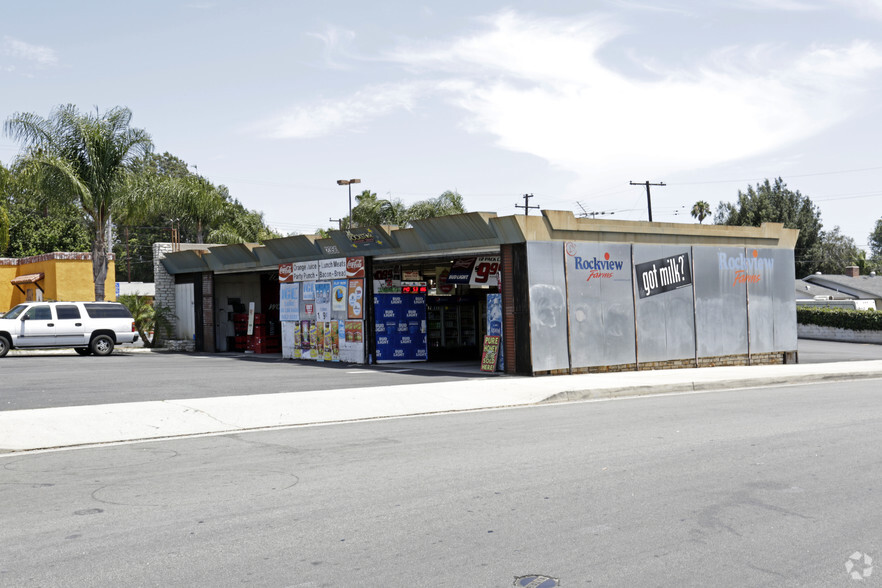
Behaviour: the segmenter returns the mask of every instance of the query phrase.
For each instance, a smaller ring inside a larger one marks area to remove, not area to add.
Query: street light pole
[[[361,179],[351,179],[347,180],[337,180],[338,185],[348,185],[349,201],[349,210],[348,225],[347,230],[352,229],[352,206],[351,185],[354,184],[361,183]]]

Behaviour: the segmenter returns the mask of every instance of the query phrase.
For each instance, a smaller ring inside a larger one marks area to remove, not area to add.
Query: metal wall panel
[[[527,266],[530,306],[530,331],[532,371],[536,372],[569,368],[568,353],[566,303],[566,285],[562,242],[528,242],[527,247]]]
[[[175,329],[175,335],[178,340],[194,340],[195,332],[195,307],[194,284],[189,283],[175,285],[176,305],[176,311],[177,319]]]
[[[696,326],[698,353],[699,357],[715,357],[748,353],[747,302],[747,291],[744,283],[736,283],[734,273],[728,268],[728,259],[737,258],[745,253],[744,248],[734,247],[703,247],[697,246],[693,248],[694,268],[694,281],[696,304]]]
[[[795,298],[792,285],[795,279],[795,264],[792,250],[784,249],[748,249],[741,266],[734,268],[736,279],[746,282],[748,290],[750,323],[750,352],[755,353],[793,351],[797,350]]]
[[[627,364],[636,362],[634,313],[631,259],[631,246],[627,244],[605,244],[582,242],[570,242],[565,245],[566,268],[571,360],[573,368]]]
[[[633,248],[635,286],[638,294],[636,304],[637,332],[638,345],[637,358],[639,363],[689,358],[695,356],[695,345],[693,293],[691,274],[691,247],[687,245],[643,245],[635,244]]]

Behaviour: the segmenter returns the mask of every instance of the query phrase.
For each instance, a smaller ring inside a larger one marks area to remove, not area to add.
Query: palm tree
[[[693,217],[698,219],[700,224],[711,214],[711,209],[709,204],[705,201],[701,200],[696,202],[693,206],[691,210],[691,214]]]
[[[48,194],[56,198],[76,201],[93,234],[92,255],[95,301],[103,301],[105,294],[104,289],[112,243],[110,236],[113,213],[122,210],[129,167],[134,160],[152,149],[151,137],[143,130],[130,127],[132,112],[125,107],[115,107],[101,114],[96,109],[95,113],[81,114],[74,105],[68,104],[54,109],[47,119],[31,113],[16,113],[6,120],[4,130],[7,135],[23,143],[25,154],[22,161],[29,173],[34,175]]]

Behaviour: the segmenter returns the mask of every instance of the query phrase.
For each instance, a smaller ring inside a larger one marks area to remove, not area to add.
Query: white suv
[[[73,347],[78,354],[106,356],[113,352],[115,344],[136,342],[138,338],[133,319],[127,308],[119,303],[105,302],[28,302],[15,307],[0,317],[0,357],[4,357],[11,348],[46,348]]]

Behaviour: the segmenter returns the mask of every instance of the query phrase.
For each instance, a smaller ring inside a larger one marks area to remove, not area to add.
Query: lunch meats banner
[[[318,361],[344,361],[354,363],[364,363],[364,286],[365,274],[364,257],[351,257],[283,264],[279,265],[280,295],[280,319],[282,323],[282,347],[283,357],[295,359],[308,359]]]
[[[378,293],[373,296],[374,303],[376,342],[376,363],[427,361],[426,294]]]

